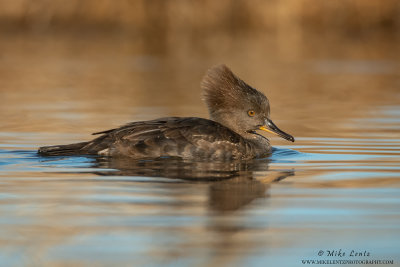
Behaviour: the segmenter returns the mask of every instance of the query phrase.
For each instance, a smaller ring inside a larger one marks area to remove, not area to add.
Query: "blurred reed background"
[[[70,29],[79,31],[83,29],[95,29],[101,31],[120,30],[132,32],[165,33],[159,37],[168,37],[167,33],[173,31],[183,32],[188,31],[201,35],[212,35],[218,32],[237,32],[252,30],[274,33],[291,31],[296,34],[300,30],[346,34],[379,32],[383,31],[398,35],[400,24],[400,2],[396,0],[342,0],[338,1],[304,0],[225,0],[217,1],[207,0],[197,1],[175,0],[123,0],[119,1],[107,0],[79,0],[61,1],[39,0],[35,1],[23,0],[12,1],[0,0],[0,16],[2,28],[33,31],[44,31],[54,29]]]
[[[86,132],[115,126],[133,119],[148,119],[166,115],[207,116],[207,112],[200,100],[200,79],[208,67],[220,63],[226,63],[243,79],[267,94],[272,104],[272,116],[283,128],[297,136],[320,136],[341,135],[340,127],[346,127],[346,136],[353,131],[340,123],[353,116],[368,116],[375,106],[381,104],[397,104],[399,88],[400,36],[400,0],[343,0],[339,1],[319,0],[224,0],[217,1],[155,0],[118,1],[108,0],[73,0],[67,1],[51,0],[0,0],[0,93],[4,104],[1,108],[3,129],[11,131],[49,131],[76,132],[77,127]],[[31,124],[23,123],[29,117]]]

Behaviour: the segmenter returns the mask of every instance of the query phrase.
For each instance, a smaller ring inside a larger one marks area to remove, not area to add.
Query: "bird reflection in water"
[[[174,182],[199,183],[207,183],[209,186],[208,201],[211,210],[221,212],[235,211],[249,204],[256,199],[260,198],[264,198],[268,195],[267,191],[271,183],[279,181],[294,174],[294,170],[269,170],[269,158],[247,161],[216,161],[212,162],[208,161],[192,161],[175,158],[164,158],[144,160],[133,160],[129,158],[116,158],[102,157],[96,159],[94,167],[100,169],[94,174],[101,175],[156,177],[162,177],[174,179]]]

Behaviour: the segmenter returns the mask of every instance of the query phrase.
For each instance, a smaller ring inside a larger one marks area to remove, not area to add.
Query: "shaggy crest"
[[[201,86],[203,90],[203,96],[211,115],[217,112],[222,112],[226,110],[243,108],[250,104],[261,107],[264,105],[268,105],[268,100],[265,95],[250,86],[238,77],[225,65],[221,64],[213,67],[208,70],[202,81]]]

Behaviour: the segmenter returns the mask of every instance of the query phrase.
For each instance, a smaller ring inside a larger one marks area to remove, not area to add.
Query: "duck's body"
[[[230,160],[235,159],[248,159],[264,157],[270,153],[271,147],[267,138],[255,132],[261,130],[275,133],[288,140],[294,141],[293,137],[283,132],[276,127],[269,118],[270,109],[268,100],[262,93],[251,87],[238,78],[224,65],[219,65],[209,70],[202,82],[205,99],[209,109],[211,119],[207,119],[191,117],[171,117],[148,121],[133,122],[118,128],[96,133],[102,135],[90,141],[67,145],[50,146],[39,148],[39,154],[51,156],[68,155],[98,155],[116,157],[146,158],[175,157],[186,159]]]
[[[193,117],[169,117],[155,120],[134,122],[118,128],[101,132],[95,134],[103,134],[89,142],[84,142],[70,145],[66,145],[43,147],[39,149],[39,153],[47,155],[99,155],[117,157],[122,156],[136,158],[144,158],[177,157],[187,159],[191,158],[217,160],[247,159],[263,157],[269,154],[271,149],[268,139],[260,135],[255,135],[253,140],[248,140],[226,127],[214,121],[206,119]]]

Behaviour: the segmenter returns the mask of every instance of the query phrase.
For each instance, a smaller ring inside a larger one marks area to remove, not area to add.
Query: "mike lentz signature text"
[[[346,257],[344,256],[351,257],[368,257],[372,254],[368,251],[364,250],[351,250],[345,251],[341,249],[337,250],[324,250],[326,251],[321,250],[318,252],[318,256],[333,257]]]
[[[317,255],[321,258],[317,259],[302,259],[301,262],[304,265],[324,265],[322,264],[331,265],[375,265],[373,264],[379,265],[383,265],[387,264],[391,265],[395,264],[393,259],[383,259],[371,258],[372,255],[370,251],[365,250],[347,249],[349,250],[338,249],[318,250]]]

